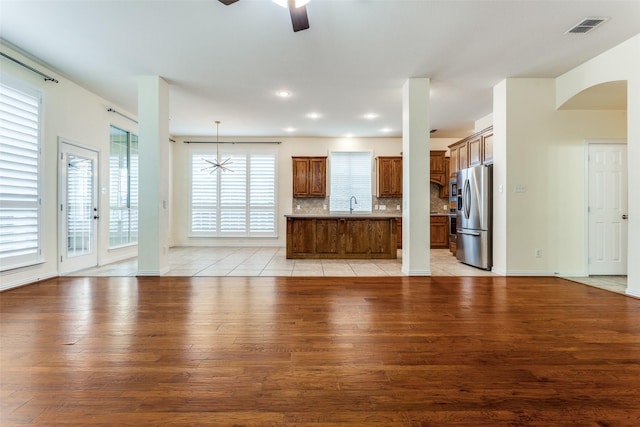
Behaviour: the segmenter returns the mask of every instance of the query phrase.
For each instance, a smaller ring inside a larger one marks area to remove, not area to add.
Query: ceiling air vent
[[[609,19],[610,18],[596,17],[589,17],[584,19],[580,22],[568,30],[565,34],[585,34],[593,30]]]

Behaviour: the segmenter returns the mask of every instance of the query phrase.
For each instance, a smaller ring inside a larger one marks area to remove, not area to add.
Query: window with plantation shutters
[[[109,202],[110,206],[109,215],[109,243],[111,248],[137,243],[138,235],[138,136],[129,132],[111,125],[110,130],[109,179],[110,183]]]
[[[6,269],[34,264],[41,260],[39,172],[39,141],[41,94],[29,88],[0,84],[0,269]]]
[[[330,152],[330,211],[341,212],[348,212],[351,206],[355,212],[372,212],[372,153],[369,151],[362,151],[358,152]],[[350,204],[351,196],[354,196],[357,203]]]
[[[191,168],[191,215],[191,236],[232,237],[276,237],[276,156],[275,152],[250,152],[230,150],[226,152],[220,152],[220,161],[230,159],[230,163],[226,165],[231,171],[211,168],[216,158],[215,150],[192,151],[190,156]]]

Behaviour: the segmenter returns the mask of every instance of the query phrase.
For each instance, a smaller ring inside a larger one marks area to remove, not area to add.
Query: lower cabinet
[[[430,215],[430,248],[435,249],[449,249],[449,225],[448,223],[449,219],[447,215]]]
[[[336,259],[341,258],[350,259],[397,259],[397,249],[398,241],[396,217],[383,217],[379,218],[350,216],[340,217],[297,217],[287,217],[287,240],[286,245],[287,259]]]

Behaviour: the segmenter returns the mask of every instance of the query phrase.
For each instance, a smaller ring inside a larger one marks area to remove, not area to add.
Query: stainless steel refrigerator
[[[481,165],[457,171],[457,213],[456,217],[457,237],[457,248],[456,253],[457,259],[464,263],[487,270],[491,269],[492,263],[492,165]]]

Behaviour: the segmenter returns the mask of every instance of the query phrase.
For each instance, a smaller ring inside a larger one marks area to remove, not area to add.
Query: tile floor
[[[618,293],[626,294],[627,282],[627,276],[591,276],[587,277],[564,277],[565,279],[606,290]]]
[[[170,249],[169,258],[170,271],[164,276],[342,276],[401,276],[401,250],[398,251],[398,260],[286,260],[285,248],[249,247],[230,248],[226,247],[175,247]],[[431,272],[433,276],[494,276],[494,273],[462,264],[447,249],[431,249]],[[134,276],[137,271],[137,258],[132,258],[127,260],[77,272],[69,276]],[[594,277],[565,277],[565,279],[618,293],[625,294],[627,283],[627,276],[596,276]]]
[[[170,249],[169,258],[170,271],[165,276],[401,276],[401,250],[396,260],[287,260],[285,248],[256,248],[242,247],[238,248],[190,247],[176,247]],[[493,275],[493,273],[462,264],[447,250],[442,249],[431,250],[431,270],[433,276],[468,276]],[[137,273],[137,258],[127,260],[70,274],[72,276],[131,276]]]

